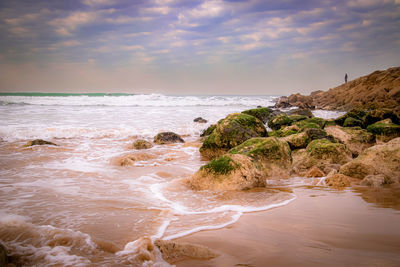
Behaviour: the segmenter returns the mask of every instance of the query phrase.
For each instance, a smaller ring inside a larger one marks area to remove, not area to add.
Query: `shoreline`
[[[293,188],[297,199],[287,205],[264,212],[254,212],[245,214],[234,224],[222,229],[210,231],[203,231],[173,240],[175,241],[205,246],[221,255],[213,259],[207,260],[188,259],[173,263],[178,267],[195,266],[263,266],[267,263],[272,266],[319,266],[323,265],[332,266],[400,266],[400,233],[397,228],[400,222],[398,201],[393,199],[395,205],[390,208],[383,208],[378,204],[367,203],[361,196],[362,192],[356,192],[357,188],[353,188],[342,191],[319,187],[306,187]],[[388,191],[398,192],[399,188],[395,188]]]

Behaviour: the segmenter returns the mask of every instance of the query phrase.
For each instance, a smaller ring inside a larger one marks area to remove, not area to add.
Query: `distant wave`
[[[143,106],[156,107],[193,106],[249,106],[253,107],[258,106],[268,106],[273,105],[273,101],[276,96],[192,96],[175,95],[177,96],[157,94],[140,94],[136,95],[130,94],[110,94],[104,93],[82,94],[75,94],[53,93],[49,94],[41,93],[0,93],[0,105],[23,105],[62,106],[124,106],[139,107]]]

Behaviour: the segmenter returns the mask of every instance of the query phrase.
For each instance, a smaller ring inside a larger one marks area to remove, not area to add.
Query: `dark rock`
[[[310,109],[303,109],[299,108],[297,109],[291,110],[286,113],[290,116],[291,115],[298,115],[305,116],[309,118],[310,118],[314,117]]]
[[[47,145],[58,146],[57,144],[47,141],[40,139],[34,139],[36,140],[29,141],[23,146],[28,147],[38,145]]]
[[[250,115],[255,117],[262,121],[264,123],[266,123],[269,119],[271,115],[272,110],[271,110],[268,108],[258,108],[256,109],[252,109],[243,111],[242,113]]]
[[[137,149],[148,149],[152,147],[153,145],[149,142],[145,140],[137,140],[132,144],[132,148]]]
[[[347,117],[349,118],[346,118],[343,124],[343,127],[363,127],[364,124],[362,120],[356,119],[351,117]]]
[[[194,122],[201,123],[205,123],[209,122],[201,117],[198,117],[194,119]]]
[[[171,132],[164,132],[157,134],[154,138],[154,143],[159,144],[163,144],[180,143],[184,143],[184,141],[178,134]]]

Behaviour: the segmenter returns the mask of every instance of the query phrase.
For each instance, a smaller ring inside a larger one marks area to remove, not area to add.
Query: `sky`
[[[108,92],[186,94],[235,94],[282,95],[299,92],[305,94],[315,90],[326,90],[344,83],[344,76],[347,72],[350,80],[380,70],[400,65],[400,0],[353,0],[349,1],[313,0],[248,0],[72,0],[1,0],[0,8],[0,92]]]

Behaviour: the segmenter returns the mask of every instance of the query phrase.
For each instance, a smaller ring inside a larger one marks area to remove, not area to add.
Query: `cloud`
[[[148,8],[143,9],[143,11],[144,13],[157,14],[167,15],[171,10],[168,6],[162,6],[158,7],[154,7]]]
[[[99,6],[109,6],[114,4],[117,2],[114,0],[83,0],[82,3],[88,6],[94,7]]]
[[[127,51],[131,51],[144,50],[145,48],[143,46],[139,45],[125,45],[127,46],[123,46],[122,49],[122,50]]]

